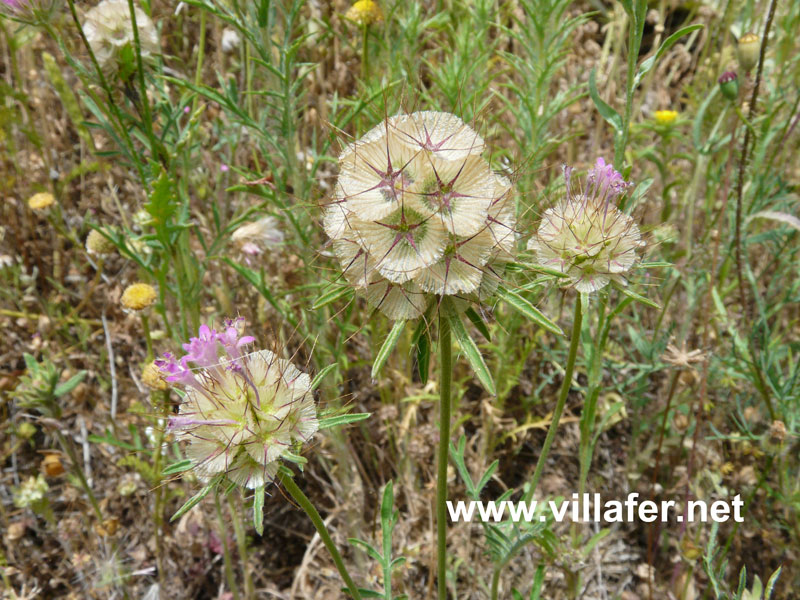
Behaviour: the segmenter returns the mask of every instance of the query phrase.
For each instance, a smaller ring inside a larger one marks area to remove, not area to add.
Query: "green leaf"
[[[174,192],[172,183],[166,171],[162,169],[158,179],[155,183],[148,202],[144,206],[145,210],[152,216],[156,223],[156,227],[163,227],[176,210],[177,206],[174,196]]]
[[[394,509],[393,482],[390,480],[384,488],[381,505],[381,522],[382,532],[383,554],[384,562],[389,560],[391,556],[391,546],[394,516]]]
[[[168,466],[162,471],[162,475],[166,476],[178,473],[184,472],[192,468],[194,464],[192,460],[188,459],[185,459],[174,463]]]
[[[649,307],[656,309],[660,309],[661,307],[659,304],[639,294],[632,291],[626,287],[615,283],[614,287],[624,294],[626,296],[637,302]]]
[[[374,381],[379,377],[381,371],[387,361],[389,356],[395,347],[401,335],[405,328],[406,320],[399,320],[394,323],[392,328],[374,360],[371,376]]]
[[[349,424],[364,420],[370,417],[372,413],[355,413],[351,414],[347,414],[334,416],[320,419],[319,422],[319,428],[320,430],[337,426]]]
[[[476,344],[467,331],[460,317],[451,305],[448,298],[443,303],[442,309],[446,311],[446,315],[453,333],[472,368],[481,383],[487,391],[492,395],[496,395],[496,390],[489,370]]]
[[[541,326],[541,327],[558,335],[565,335],[559,326],[548,318],[540,311],[536,308],[526,299],[522,296],[502,286],[500,286],[496,292],[498,296],[513,308]]]
[[[429,326],[426,319],[421,319],[418,324],[413,336],[413,343],[416,348],[417,364],[421,382],[425,385],[428,380],[430,359],[431,343],[430,335],[428,330]]]
[[[487,341],[491,342],[490,333],[487,326],[479,314],[471,307],[466,310],[465,314],[470,320],[476,328]]]
[[[352,290],[351,286],[333,284],[324,289],[322,293],[312,304],[312,309],[316,310],[323,307],[351,294]]]
[[[596,85],[596,70],[592,68],[589,78],[589,94],[601,116],[612,126],[618,135],[622,135],[623,125],[622,118],[617,111],[600,98]]]
[[[693,24],[682,28],[677,31],[664,40],[655,54],[642,62],[635,77],[634,83],[634,87],[638,85],[642,77],[652,68],[662,55],[674,45],[681,37],[704,27],[702,24]]]
[[[87,373],[86,371],[81,371],[72,377],[68,380],[56,386],[53,393],[55,397],[59,397],[64,395],[70,392],[83,380]]]
[[[770,600],[776,583],[781,573],[782,567],[779,567],[771,576],[768,581],[764,593],[764,600]]]
[[[321,383],[323,379],[327,374],[336,369],[339,366],[335,363],[325,367],[321,370],[317,374],[313,379],[311,383],[310,390],[311,391],[315,390]]]
[[[253,516],[254,527],[259,536],[263,535],[264,528],[263,517],[263,511],[265,499],[265,485],[263,484],[254,489]]]
[[[214,477],[210,482],[191,498],[171,517],[170,522],[174,521],[190,510],[200,502],[217,486],[224,476],[221,474]]]

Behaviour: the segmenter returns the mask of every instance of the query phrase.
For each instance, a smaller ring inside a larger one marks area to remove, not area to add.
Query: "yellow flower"
[[[383,15],[381,10],[377,3],[373,0],[357,0],[350,8],[345,15],[346,18],[360,25],[370,25],[383,20]]]
[[[55,203],[55,198],[51,193],[45,192],[40,192],[28,199],[28,204],[31,209],[37,211],[47,208]]]
[[[155,302],[157,295],[155,288],[149,284],[141,283],[137,283],[127,287],[124,291],[121,298],[121,303],[125,308],[138,311],[150,306]]]
[[[156,366],[155,362],[150,362],[142,369],[142,382],[148,387],[155,390],[159,390],[163,391],[168,389],[169,386],[165,379],[163,374],[160,369]]]
[[[655,112],[654,117],[657,124],[663,126],[669,126],[673,124],[676,120],[678,116],[678,112],[673,110],[659,110]]]

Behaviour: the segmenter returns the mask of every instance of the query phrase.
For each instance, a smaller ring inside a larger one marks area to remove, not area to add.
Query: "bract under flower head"
[[[120,66],[119,61],[125,48],[133,48],[134,36],[130,10],[127,0],[104,0],[87,12],[83,26],[85,36],[101,68],[106,72],[113,72]],[[139,7],[135,7],[134,12],[138,34],[140,50],[143,60],[160,53],[159,35],[151,19]]]
[[[279,465],[279,459],[289,457],[295,445],[309,440],[319,428],[309,377],[288,361],[267,350],[243,354],[241,349],[255,340],[252,336],[241,336],[241,320],[227,321],[222,333],[203,325],[197,337],[184,346],[190,353],[177,362],[170,354],[155,363],[166,376],[166,380],[186,386],[186,394],[178,416],[171,417],[168,427],[189,444],[185,450],[200,477],[206,480],[223,473],[237,484],[255,488],[275,479]]]
[[[570,169],[565,167],[565,177],[567,181],[567,196],[554,207],[546,210],[537,234],[528,242],[528,249],[534,251],[540,264],[560,271],[568,276],[571,284],[580,292],[589,293],[601,289],[612,280],[625,284],[623,274],[630,270],[638,259],[636,250],[645,244],[640,238],[639,230],[631,217],[619,211],[613,203],[629,185],[623,180],[622,176],[602,159],[598,159],[596,166],[588,173],[586,190],[582,193],[573,193],[570,184]]]
[[[493,172],[481,155],[485,146],[483,139],[454,114],[425,111],[391,117],[345,148],[339,158],[340,171],[332,203],[326,208],[323,223],[347,280],[356,287],[365,290],[368,301],[392,319],[412,319],[421,316],[434,296],[455,295],[478,300],[493,286],[484,284],[490,279],[499,280],[503,264],[511,260],[516,246],[515,213],[511,197],[511,181]]]

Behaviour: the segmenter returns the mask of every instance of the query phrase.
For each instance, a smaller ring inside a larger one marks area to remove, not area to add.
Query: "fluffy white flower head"
[[[83,26],[84,33],[95,56],[102,69],[107,72],[114,71],[125,47],[133,47],[134,41],[133,27],[129,7],[127,0],[104,0],[87,12]],[[137,6],[134,10],[142,57],[147,58],[160,52],[159,35],[151,19]]]
[[[528,242],[528,249],[534,251],[540,264],[560,271],[568,276],[570,283],[581,293],[592,293],[602,288],[612,281],[625,285],[624,274],[632,268],[638,259],[636,250],[644,245],[637,226],[631,217],[621,212],[613,203],[628,185],[616,171],[601,159],[589,173],[585,191],[581,193],[573,193],[570,187],[570,169],[565,167],[565,176],[567,183],[567,196],[555,206],[545,211],[538,233]]]
[[[514,206],[511,197],[512,186],[508,179],[493,172],[489,164],[482,156],[485,146],[483,139],[460,119],[449,113],[425,111],[391,117],[345,148],[339,158],[340,171],[333,198],[324,215],[324,227],[347,280],[356,287],[365,291],[368,301],[392,319],[412,319],[421,316],[435,296],[458,296],[470,300],[483,298],[502,273],[503,264],[512,260],[516,243]]]
[[[178,362],[168,355],[157,364],[168,380],[185,386],[186,393],[179,415],[170,418],[169,429],[188,442],[185,455],[193,461],[196,473],[206,480],[223,473],[235,483],[254,489],[275,479],[281,458],[292,458],[292,449],[311,438],[319,427],[309,376],[301,372],[289,361],[278,357],[268,349],[244,354],[240,349],[254,341],[252,337],[239,335],[239,322],[229,321],[221,333],[202,325],[198,336],[183,347],[189,353]]]

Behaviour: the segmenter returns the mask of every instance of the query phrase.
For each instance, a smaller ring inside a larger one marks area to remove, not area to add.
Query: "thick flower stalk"
[[[156,363],[168,381],[184,386],[186,394],[178,415],[170,418],[168,428],[188,443],[186,453],[201,478],[207,481],[222,472],[235,483],[251,488],[256,488],[274,479],[277,475],[280,458],[294,458],[293,450],[297,445],[308,441],[319,428],[309,376],[298,370],[290,361],[280,358],[267,349],[244,354],[243,349],[254,341],[254,337],[241,335],[242,319],[226,321],[224,328],[219,332],[204,325],[200,327],[199,334],[183,347],[187,354],[178,361],[168,354]]]
[[[107,74],[116,71],[120,66],[126,52],[133,52],[134,42],[134,35],[129,4],[127,0],[105,0],[87,12],[83,26],[85,36],[101,68]],[[140,51],[143,60],[160,53],[159,34],[152,20],[139,7],[135,7],[134,12],[138,34]]]
[[[546,210],[537,234],[528,242],[528,249],[534,251],[540,264],[557,270],[568,276],[570,284],[583,293],[595,292],[613,281],[625,285],[624,274],[632,268],[638,259],[636,251],[644,245],[638,228],[631,217],[617,209],[615,202],[625,191],[629,185],[618,172],[599,157],[595,166],[589,171],[584,190],[576,192],[571,188],[571,169],[565,166],[566,196],[554,207]]]
[[[346,278],[353,286],[364,291],[369,302],[393,320],[418,318],[436,296],[454,296],[469,300],[481,300],[494,291],[503,272],[503,265],[511,260],[516,245],[515,217],[510,180],[493,172],[483,156],[484,140],[456,116],[448,113],[425,111],[391,117],[345,148],[339,158],[339,174],[332,203],[325,209],[324,226]]]

